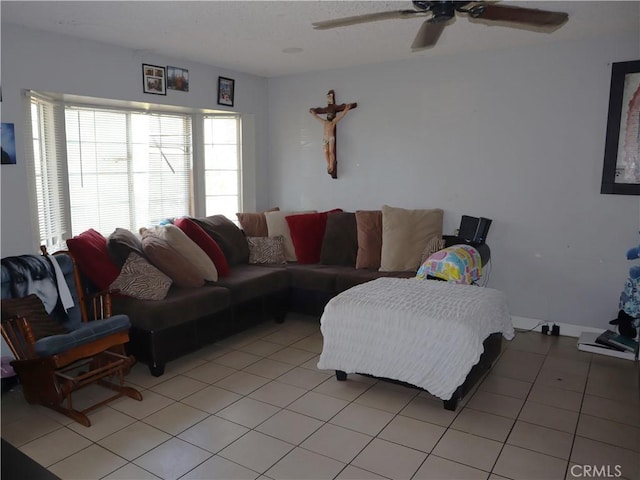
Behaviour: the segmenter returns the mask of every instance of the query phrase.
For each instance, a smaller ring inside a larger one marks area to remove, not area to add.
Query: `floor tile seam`
[[[261,374],[247,371],[246,373],[247,373],[269,379],[271,381],[275,381],[279,379],[281,377],[288,373],[292,370],[296,368],[299,368],[299,366],[293,366],[290,364],[286,364],[285,362],[281,362],[279,363],[284,363],[289,366],[291,367],[291,368],[278,376],[278,377],[273,378],[262,375]],[[286,384],[292,386],[296,386],[298,385]],[[281,383],[287,383],[282,381],[281,381]],[[297,387],[300,388],[305,388],[303,387]],[[243,370],[245,369],[241,370],[239,371],[245,371]]]
[[[640,408],[640,394],[639,394],[637,402],[631,402],[617,398],[606,397],[597,393],[589,392],[588,393],[585,388],[585,394],[607,400],[618,402],[630,407],[636,407]]]
[[[234,374],[241,370],[234,369],[231,367],[227,367],[223,365],[219,364],[215,364],[218,366],[222,366],[228,368],[230,368],[234,370],[233,372],[227,374],[211,383],[209,381],[205,381],[188,375],[189,371],[184,374],[187,378],[205,383],[209,386],[213,385],[217,382],[221,381],[229,376]],[[209,363],[213,363],[211,360]]]
[[[69,455],[63,459],[59,460],[48,466],[43,468],[51,472],[52,467],[53,467],[75,455],[76,455],[90,448],[95,446],[103,449],[123,460],[127,463],[124,464],[130,463],[130,461],[118,454],[101,445],[96,442],[92,442],[91,444],[85,447],[71,455]],[[125,465],[117,467],[113,470],[109,471],[105,476],[107,476],[111,474],[120,468]]]
[[[231,422],[244,428],[248,430],[232,441],[226,445],[215,452],[209,449],[197,444],[193,442],[180,437],[184,433],[192,427],[190,427],[187,429],[172,437],[193,446],[211,453],[213,457],[226,448],[239,440],[245,436],[253,430],[248,427],[237,424]],[[155,447],[148,451],[150,451],[160,446],[160,444]],[[161,443],[165,443],[172,439],[168,439],[168,440]],[[141,455],[135,458],[139,458]]]
[[[150,426],[159,430],[164,433],[170,437],[163,441],[146,451],[129,460],[125,458],[121,455],[107,447],[103,445],[98,442],[93,442],[93,445],[96,445],[120,457],[125,459],[127,462],[132,463],[136,460],[153,450],[170,441],[175,438],[179,440],[185,441],[181,439],[174,435],[157,428],[150,425]]]
[[[15,444],[10,441],[5,437],[3,436],[4,439],[13,446],[18,449],[27,444],[32,442],[45,436],[61,429],[62,428],[68,428],[68,426],[60,423],[53,419],[51,420],[55,422],[59,425],[54,429],[46,432],[36,437],[21,444]]]
[[[290,443],[275,437],[270,437],[285,443],[291,447],[288,451],[281,456],[273,463],[266,467],[263,471],[255,470],[254,469],[242,464],[238,464],[251,470],[259,473],[259,475],[264,475],[271,468],[279,462],[296,448],[296,446]],[[237,463],[236,461],[221,454],[224,450],[223,448],[217,455],[227,460]],[[263,435],[268,436],[268,435],[258,431],[255,432]],[[237,440],[227,446],[226,448],[236,442]],[[249,433],[248,431],[245,435]]]
[[[507,444],[507,442],[512,433],[519,418],[528,400],[529,396],[538,377],[540,375],[541,367],[540,367],[537,372],[536,376],[533,380],[532,385],[527,395],[523,400],[522,404],[519,409],[507,434],[504,442],[501,442],[501,446],[499,451],[491,467],[490,471],[492,474]]]
[[[83,447],[76,451],[48,465],[45,465],[39,462],[33,457],[23,450],[22,447],[27,446],[29,442],[21,447],[15,447],[22,453],[28,457],[33,461],[38,464],[42,466],[43,468],[48,469],[55,464],[76,454],[88,448],[97,443],[83,437],[91,443]],[[75,433],[75,431],[68,429]],[[106,448],[100,445],[102,448]],[[114,453],[116,452],[111,452]]]
[[[128,462],[128,463],[133,465],[146,471],[159,478],[164,479],[164,477],[161,477],[157,474],[149,470],[136,462],[140,458],[151,451],[152,449],[143,454],[139,456],[135,459]],[[154,449],[159,447],[164,444],[170,441],[174,438],[181,441],[205,451],[205,452],[210,453],[209,451],[198,446],[185,441],[177,437],[173,437],[158,445]],[[212,454],[201,462],[186,472],[182,474],[177,478],[181,478],[188,474],[190,471],[198,467],[216,455]]]
[[[583,434],[576,433],[574,440],[578,437],[589,440],[594,441],[610,446],[617,448],[636,455],[636,456],[640,455],[640,447],[636,450],[627,448],[598,438],[589,437]]]
[[[430,455],[436,447],[440,441],[445,435],[449,429],[445,427],[439,426],[445,430],[439,435],[438,439],[434,442],[433,446],[430,451],[425,451],[415,447],[400,443],[396,441],[381,437],[380,436],[388,425],[394,421],[398,414],[377,434],[373,437],[381,440],[403,447],[416,451],[420,453],[425,453],[428,455]],[[467,431],[463,433],[468,433]]]
[[[185,406],[195,409],[206,414],[206,416],[202,419],[193,424],[188,426],[182,430],[181,430],[176,434],[164,430],[158,426],[152,424],[145,420],[149,418],[145,416],[145,419],[138,420],[146,425],[161,431],[173,437],[176,437],[193,426],[199,423],[214,415],[209,413],[191,406],[185,404]],[[168,405],[168,406],[164,408],[167,408],[173,405]],[[179,401],[174,403],[180,403]],[[113,432],[116,433],[118,432]]]
[[[638,431],[635,433],[639,436],[637,437],[640,438],[640,424],[636,425],[629,423],[622,422],[605,417],[602,417],[596,414],[584,413],[580,412],[580,416],[584,416],[606,421],[607,422],[611,422],[623,426],[630,427]]]
[[[350,466],[357,469],[365,471],[382,478],[390,480],[394,480],[390,477],[388,477],[381,474],[372,470],[356,465],[355,465],[350,462],[345,465],[345,466],[334,478],[334,479],[338,477],[342,471],[349,467]]]
[[[573,446],[574,437],[571,438],[571,447],[569,450],[568,456],[565,458],[560,456],[545,452],[526,446],[514,443],[509,442],[509,437],[505,440],[504,444],[507,445],[516,447],[543,455],[558,459],[564,461],[570,461],[571,449]],[[572,434],[567,434],[570,435]]]
[[[563,478],[566,478],[569,472],[570,467],[575,445],[579,423],[580,418],[585,399],[588,380],[591,372],[593,356],[591,356],[590,359],[587,374],[587,380],[585,383],[585,387],[582,393],[580,398],[580,402],[578,412],[578,417],[576,421],[572,432],[571,445],[569,451],[567,463],[565,470],[565,474]]]
[[[212,385],[202,381],[203,380],[199,380],[186,376],[185,374],[185,378],[192,380],[194,380],[204,384],[204,386],[202,386],[192,392],[188,393],[186,396],[182,397],[176,399],[176,398],[169,397],[169,396],[160,392],[154,391],[156,390],[150,390],[156,394],[161,395],[174,401],[175,402],[179,402],[184,399],[203,390]]]
[[[221,411],[238,402],[245,398],[249,398],[251,400],[259,402],[264,403],[269,406],[275,406],[259,400],[254,399],[247,396],[243,396],[239,399],[238,399],[231,404],[219,410],[214,414],[210,414],[220,419],[228,421],[241,426],[245,428],[250,428],[251,430],[265,422],[280,412],[284,408],[278,407],[277,411],[270,415],[258,424],[253,427],[248,427],[245,425],[241,424],[236,421],[217,415]]]
[[[492,472],[492,470],[488,470],[464,463],[458,460],[454,460],[434,453],[430,453],[425,461],[425,463],[427,459],[432,456],[446,461],[455,463],[459,465],[460,465],[487,473],[489,476]],[[504,477],[507,478],[509,477]]]
[[[238,466],[251,471],[255,473],[257,478],[262,475],[262,474],[248,467],[230,459],[220,456],[214,453],[213,455],[197,465],[192,468],[187,472],[183,473],[178,479],[178,480],[183,478],[194,470],[198,468],[202,465],[210,460],[215,457],[221,458]],[[148,472],[153,473],[154,472]]]
[[[297,447],[310,451],[313,453],[338,461],[347,465],[351,464],[352,461],[370,445],[377,436],[366,434],[362,432],[357,432],[353,430],[343,427],[347,430],[369,437],[369,439],[363,447],[359,449],[357,453],[347,462],[345,462],[342,460],[334,458],[316,451],[312,450],[308,447],[301,446],[307,440],[325,426],[329,422],[325,422],[325,423],[299,444]],[[339,425],[331,424],[333,426],[337,426]]]
[[[144,471],[159,478],[157,475],[147,469],[144,468],[139,465],[136,464],[131,461],[128,461],[127,464],[126,464],[111,472],[102,477],[101,478],[100,480],[106,479],[107,477],[116,471],[127,466],[128,465],[133,465],[138,468],[139,468]]]

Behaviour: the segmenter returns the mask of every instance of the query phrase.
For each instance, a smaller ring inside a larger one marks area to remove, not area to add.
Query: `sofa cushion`
[[[23,317],[27,319],[31,325],[32,331],[36,340],[49,336],[63,334],[69,331],[48,315],[40,298],[35,294],[31,294],[21,298],[9,298],[1,300],[1,310],[2,320],[14,317]]]
[[[282,264],[287,263],[284,254],[284,239],[281,235],[273,237],[247,237],[247,241],[249,246],[249,264]]]
[[[231,266],[248,263],[249,254],[249,250],[245,235],[233,222],[223,215],[215,215],[202,218],[193,218],[191,219],[206,231],[216,242],[220,247],[224,253],[230,267]]]
[[[315,264],[288,264],[287,269],[290,279],[291,288],[332,293],[336,291],[336,268],[341,268],[327,265]]]
[[[392,207],[385,204],[382,208],[382,246],[380,271],[416,271],[420,265],[421,256],[428,242],[433,238],[442,238],[443,220],[443,209],[418,209],[414,210]]]
[[[230,290],[209,284],[199,288],[182,288],[173,284],[164,300],[157,301],[136,299],[124,296],[113,296],[112,301],[112,312],[117,313],[125,313],[129,316],[132,326],[144,331],[155,332],[178,325],[197,320],[214,314],[226,309],[230,306]]]
[[[235,213],[242,229],[247,237],[268,237],[268,230],[266,221],[265,212],[252,213],[248,212],[241,213]],[[275,207],[266,211],[279,211],[279,207]]]
[[[34,344],[34,348],[37,354],[41,356],[48,356],[57,354],[73,348],[88,344],[94,341],[112,334],[123,331],[128,331],[130,327],[130,322],[127,315],[115,315],[106,319],[93,321],[82,324],[80,327],[68,333],[48,337],[40,339]]]
[[[107,247],[108,253],[112,261],[120,268],[125,264],[131,252],[135,252],[141,256],[144,256],[143,250],[140,238],[132,232],[123,228],[116,228],[112,234],[107,239]]]
[[[382,247],[382,211],[364,211],[360,210],[355,212],[357,231],[357,237],[358,247],[356,259],[356,269],[373,269],[377,270],[380,266],[381,253]]]
[[[334,212],[327,215],[326,227],[321,249],[320,260],[320,264],[333,265],[339,265],[351,267],[355,267],[358,247],[357,228],[355,213],[351,212]]]
[[[119,273],[119,268],[114,264],[109,255],[107,247],[107,241],[105,237],[94,229],[90,229],[66,241],[69,250],[84,275],[100,290],[106,290],[117,277]]]
[[[286,270],[283,268],[264,267],[252,265],[239,265],[231,269],[230,275],[222,279],[218,283],[219,286],[229,288],[231,295],[231,302],[234,305],[265,296],[274,293],[287,290],[289,286],[289,277]]]
[[[202,287],[205,282],[203,277],[195,266],[189,262],[168,242],[164,239],[156,235],[150,230],[144,230],[142,233],[142,244],[145,255],[153,265],[172,279],[173,283],[177,286],[187,288]]]
[[[265,217],[268,229],[268,236],[272,237],[275,236],[282,235],[284,239],[285,257],[288,262],[294,262],[297,260],[288,223],[287,224],[286,217],[288,216],[311,213],[317,213],[314,209],[313,211],[301,211],[297,212],[291,211],[281,211],[265,212]]]
[[[192,240],[179,228],[173,224],[166,224],[168,225],[158,226],[148,229],[154,234],[166,240],[173,248],[179,252],[185,260],[195,267],[206,281],[217,281],[218,275],[215,265],[209,256]]]
[[[117,279],[111,284],[110,289],[117,290],[121,293],[138,299],[155,300],[161,300],[165,298],[172,283],[172,279],[146,260],[146,259],[135,252],[131,252],[127,260],[123,266]]]
[[[184,217],[175,220],[174,225],[181,229],[186,235],[204,251],[214,264],[219,278],[229,274],[229,266],[223,251],[211,236],[206,233],[200,226],[189,218]]]

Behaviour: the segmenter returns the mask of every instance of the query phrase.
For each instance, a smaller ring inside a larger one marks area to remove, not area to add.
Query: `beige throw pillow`
[[[284,245],[285,259],[289,262],[295,262],[297,259],[289,227],[286,218],[287,216],[312,213],[317,213],[316,209],[309,211],[300,211],[296,212],[290,211],[279,211],[265,212],[265,216],[268,230],[268,237],[274,237],[280,235],[284,236]]]
[[[141,228],[141,234],[146,231],[163,239],[182,255],[186,261],[195,267],[197,271],[201,274],[203,279],[209,281],[218,281],[218,276],[217,269],[209,256],[177,226],[170,224],[150,228],[150,229]]]
[[[443,226],[443,209],[423,209],[411,210],[383,205],[382,210],[382,246],[380,271],[415,271],[419,268],[422,255],[428,243],[434,238],[441,238]]]

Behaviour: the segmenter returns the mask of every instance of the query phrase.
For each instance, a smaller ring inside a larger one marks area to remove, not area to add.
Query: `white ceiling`
[[[537,33],[532,31],[473,23],[463,16],[447,27],[435,48],[415,53],[411,52],[410,46],[423,20],[419,18],[389,20],[322,31],[312,29],[311,22],[389,10],[412,9],[411,1],[115,1],[13,1],[2,0],[0,4],[2,21],[38,29],[130,48],[151,54],[159,54],[269,77],[393,60],[463,52],[505,48],[512,46],[579,38],[609,32],[640,31],[640,2],[588,1],[584,2],[550,1],[502,2],[520,6],[568,12],[569,22],[554,33]],[[303,49],[296,53],[285,53],[286,49]]]

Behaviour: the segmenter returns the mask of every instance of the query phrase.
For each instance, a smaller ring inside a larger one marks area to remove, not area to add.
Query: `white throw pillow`
[[[289,227],[286,218],[286,216],[313,213],[317,213],[316,209],[309,211],[279,211],[265,212],[268,234],[269,237],[274,237],[280,235],[284,236],[284,247],[285,257],[288,262],[295,262],[297,259]]]
[[[182,255],[186,261],[195,267],[205,280],[210,281],[218,281],[218,272],[211,258],[192,240],[179,228],[172,224],[168,224],[147,229],[143,228],[139,229],[141,234],[145,230],[154,235],[163,239]]]

